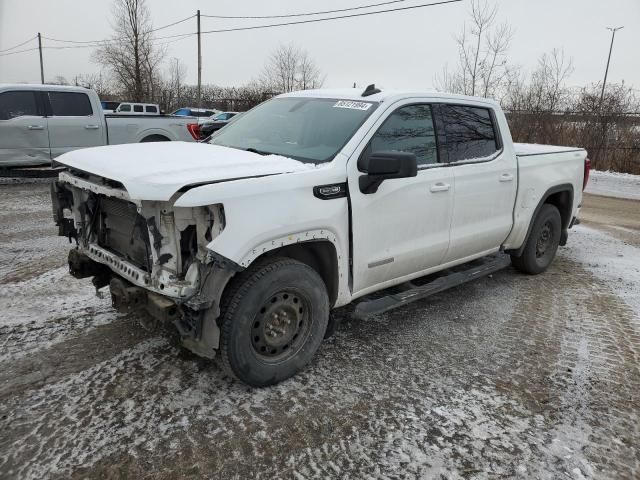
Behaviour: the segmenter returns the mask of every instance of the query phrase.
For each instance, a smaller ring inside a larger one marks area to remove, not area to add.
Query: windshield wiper
[[[274,153],[266,151],[256,149],[252,147],[250,147],[245,149],[245,151],[246,151],[259,154],[264,156],[269,155],[274,155]]]

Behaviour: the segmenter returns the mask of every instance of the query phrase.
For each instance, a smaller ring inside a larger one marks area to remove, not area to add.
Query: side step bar
[[[499,253],[494,255],[488,256],[457,267],[428,283],[421,285],[416,285],[410,282],[401,286],[406,288],[402,291],[371,300],[364,300],[356,305],[354,315],[358,318],[365,318],[371,315],[384,313],[390,310],[430,296],[448,289],[501,270],[511,264],[510,255]]]

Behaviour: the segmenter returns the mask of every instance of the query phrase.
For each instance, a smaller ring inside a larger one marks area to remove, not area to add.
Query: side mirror
[[[392,179],[414,177],[417,175],[417,160],[415,154],[407,152],[387,151],[366,153],[358,160],[358,168],[367,174],[359,177],[359,183],[360,191],[365,194],[375,193],[382,182],[386,179]]]

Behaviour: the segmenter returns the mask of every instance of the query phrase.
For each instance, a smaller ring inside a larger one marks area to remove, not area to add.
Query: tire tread
[[[255,286],[255,284],[265,276],[283,267],[291,265],[301,266],[307,269],[314,275],[318,275],[316,271],[308,265],[293,259],[282,257],[271,257],[262,260],[251,266],[234,277],[224,293],[221,305],[220,315],[221,323],[220,327],[221,333],[220,346],[219,351],[224,372],[230,377],[241,381],[232,368],[229,358],[230,328],[235,314],[242,300],[248,291]]]

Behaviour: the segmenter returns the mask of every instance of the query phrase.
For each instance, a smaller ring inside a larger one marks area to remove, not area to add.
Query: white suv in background
[[[137,115],[160,115],[160,108],[158,104],[133,103],[123,102],[117,108],[114,113],[118,114]]]

